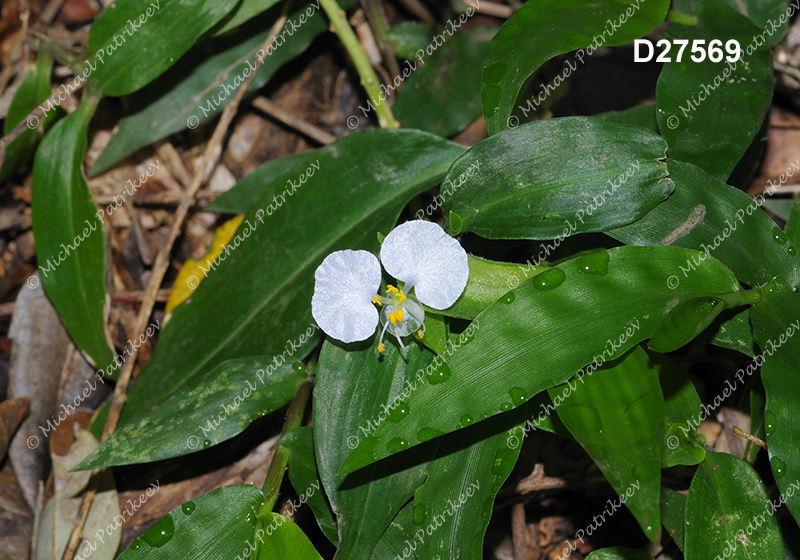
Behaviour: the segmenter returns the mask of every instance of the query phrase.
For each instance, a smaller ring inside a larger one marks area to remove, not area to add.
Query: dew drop
[[[293,370],[298,373],[300,374],[304,374],[305,372],[305,367],[302,362],[294,362],[292,366]]]
[[[578,270],[583,273],[591,275],[605,275],[608,270],[609,254],[606,250],[586,256],[577,259],[578,266]]]
[[[212,442],[209,439],[205,439],[203,442],[203,448],[207,448],[211,446]]]
[[[391,412],[389,413],[388,418],[391,422],[395,423],[399,422],[408,416],[410,412],[409,405],[404,402],[399,402]]]
[[[773,468],[773,472],[776,479],[783,478],[786,473],[786,463],[780,459],[776,457],[772,457],[771,462]]]
[[[420,442],[425,442],[445,434],[442,431],[430,428],[423,428],[417,433],[417,437]]]
[[[451,371],[449,367],[446,363],[442,362],[432,373],[428,375],[427,379],[431,385],[437,385],[443,383],[448,380],[451,376]]]
[[[764,418],[765,432],[768,437],[774,433],[776,426],[776,419],[774,413],[770,410],[766,410],[764,414]]]
[[[512,399],[512,403],[518,406],[524,403],[527,397],[526,393],[523,388],[517,387],[513,387],[509,392],[509,394]]]
[[[407,441],[401,438],[394,438],[387,443],[387,450],[391,453],[397,453],[409,447],[409,445]]]
[[[466,414],[461,417],[460,422],[462,428],[470,425],[473,424],[474,420],[473,416],[469,414]]]
[[[415,525],[422,525],[427,517],[427,507],[423,504],[415,505],[413,512],[413,520]]]
[[[161,519],[141,537],[147,544],[153,547],[160,548],[170,541],[174,534],[174,523],[171,514],[168,514]]]
[[[137,540],[133,542],[130,548],[134,550],[137,550],[141,548],[141,541],[137,539]]]
[[[516,297],[514,292],[512,291],[511,291],[502,296],[499,301],[505,304],[510,304],[514,302]]]
[[[501,403],[500,408],[501,411],[507,411],[512,409],[513,408],[513,404],[508,402],[503,402],[505,403]]]
[[[772,231],[773,237],[774,239],[777,243],[782,245],[786,243],[786,239],[782,232],[778,227],[774,227]]]
[[[185,515],[190,515],[194,512],[196,508],[196,504],[194,502],[190,501],[185,503],[180,507]]]
[[[762,291],[764,292],[771,293],[775,292],[777,289],[777,284],[774,282],[769,282],[762,287]]]
[[[559,268],[552,268],[535,276],[531,281],[531,282],[536,289],[540,291],[547,291],[555,288],[561,285],[566,278],[566,274]]]
[[[489,418],[490,416],[490,414],[489,413],[485,413],[481,415],[481,419],[484,420]]]

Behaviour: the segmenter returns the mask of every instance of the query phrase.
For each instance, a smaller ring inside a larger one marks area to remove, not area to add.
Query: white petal
[[[380,255],[384,267],[391,276],[409,285],[413,285],[417,299],[424,304],[438,310],[446,309],[454,303],[465,289],[469,274],[468,256],[457,240],[451,237],[436,223],[419,220],[414,220],[402,224],[390,232],[383,242]]]
[[[372,300],[380,286],[381,280],[381,268],[377,258],[367,251],[344,250],[329,254],[315,272],[315,289],[312,301],[312,314],[317,323],[326,334],[343,342],[349,343],[367,339],[374,333],[379,317],[378,312]]]

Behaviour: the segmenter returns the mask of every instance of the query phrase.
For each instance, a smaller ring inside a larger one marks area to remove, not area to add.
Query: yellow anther
[[[395,311],[395,314],[398,322],[402,322],[404,315],[404,311],[403,309],[399,309]]]
[[[378,351],[380,352],[384,352],[385,350],[385,345],[382,343],[381,342],[378,346]]]
[[[401,292],[395,286],[391,285],[387,285],[386,293],[392,295],[394,295]]]
[[[398,303],[402,303],[403,301],[407,299],[408,298],[404,295],[403,291],[398,291],[396,297]]]
[[[380,296],[376,294],[373,298],[372,303],[379,305],[379,306],[383,304],[382,303]]]
[[[419,338],[424,338],[424,334],[422,330],[419,330],[418,333]]]

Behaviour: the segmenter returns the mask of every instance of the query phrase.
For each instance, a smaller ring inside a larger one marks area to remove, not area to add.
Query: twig
[[[379,126],[383,128],[396,128],[400,126],[393,116],[388,104],[382,103],[379,97],[380,91],[378,79],[361,44],[347,21],[345,12],[340,8],[335,0],[319,0],[331,23],[334,31],[341,41],[350,55],[358,73],[377,114]]]
[[[121,292],[112,296],[112,303],[134,303],[143,301],[146,292],[143,290],[135,291]],[[172,289],[162,289],[157,292],[156,301],[159,302],[164,302],[168,301]]]
[[[0,304],[0,317],[7,317],[13,315],[15,307],[15,302],[6,303]]]
[[[255,107],[285,124],[290,127],[298,131],[319,143],[325,145],[329,144],[336,140],[336,137],[296,117],[290,113],[280,108],[272,102],[263,96],[254,98],[251,104]]]
[[[525,503],[517,503],[512,506],[512,532],[514,560],[528,560],[529,554],[529,546],[527,525],[525,515]]]
[[[732,431],[736,434],[765,449],[767,449],[767,443],[759,438],[742,430],[736,426],[733,426]]]
[[[361,0],[361,4],[363,8],[368,21],[374,32],[375,40],[380,51],[385,64],[390,74],[397,77],[400,73],[400,69],[394,52],[390,45],[384,41],[384,36],[389,28],[388,21],[382,6],[379,0]]]
[[[185,192],[167,191],[152,193],[137,193],[130,199],[134,205],[174,205],[179,204],[189,197]],[[212,200],[224,193],[217,191],[200,191],[194,197],[195,201],[206,200]],[[113,203],[115,198],[119,198],[119,195],[101,195],[94,198],[96,205],[104,206]]]
[[[435,26],[437,22],[435,18],[427,8],[427,7],[418,0],[400,0],[403,5],[413,14],[427,24]]]
[[[467,0],[462,0],[464,4],[472,8],[477,12],[486,15],[499,18],[508,19],[513,15],[514,11],[510,6],[483,1],[477,2],[476,4],[472,4]]]
[[[565,482],[562,478],[549,477],[545,476],[544,465],[538,462],[534,468],[532,474],[518,482],[516,488],[516,492],[522,494],[526,494],[537,491],[547,489],[560,488],[566,486]]]
[[[162,247],[157,255],[137,319],[136,331],[141,334],[145,332],[164,276],[170,264],[169,258],[172,247],[194,202],[194,196],[213,170],[222,151],[222,141],[238,109],[240,101],[255,73],[251,73],[243,82],[232,101],[227,105],[216,127],[202,158],[202,168],[195,175],[185,197],[176,211],[168,240]],[[127,390],[138,355],[138,348],[134,348],[129,358],[125,361],[115,387],[107,420],[102,434],[101,443],[107,440],[115,430],[127,397]],[[68,545],[60,560],[72,560],[78,545],[91,504],[96,493],[96,488],[92,487],[83,494],[79,508],[78,517],[73,525]],[[275,23],[262,48],[266,51],[287,19],[285,7],[283,14]],[[102,470],[96,468],[92,473],[92,479]]]
[[[58,14],[66,0],[50,0],[38,21],[42,24],[47,25],[51,24],[53,20]]]

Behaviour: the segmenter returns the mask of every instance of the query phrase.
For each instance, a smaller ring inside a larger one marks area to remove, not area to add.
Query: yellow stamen
[[[418,335],[420,339],[424,338],[424,334],[422,330],[419,330],[418,333]]]
[[[404,311],[403,309],[399,309],[395,311],[395,314],[398,322],[402,322],[404,315]]]
[[[378,346],[378,351],[380,352],[384,352],[385,350],[385,345],[382,343],[381,342]]]
[[[397,296],[396,294],[397,301],[398,303],[402,303],[403,301],[407,299],[408,298],[404,295],[403,291],[398,291]]]
[[[387,285],[386,293],[389,294],[394,295],[400,292],[395,286],[391,285]]]
[[[379,306],[383,304],[382,303],[380,296],[376,294],[373,298],[372,303],[379,305]]]

